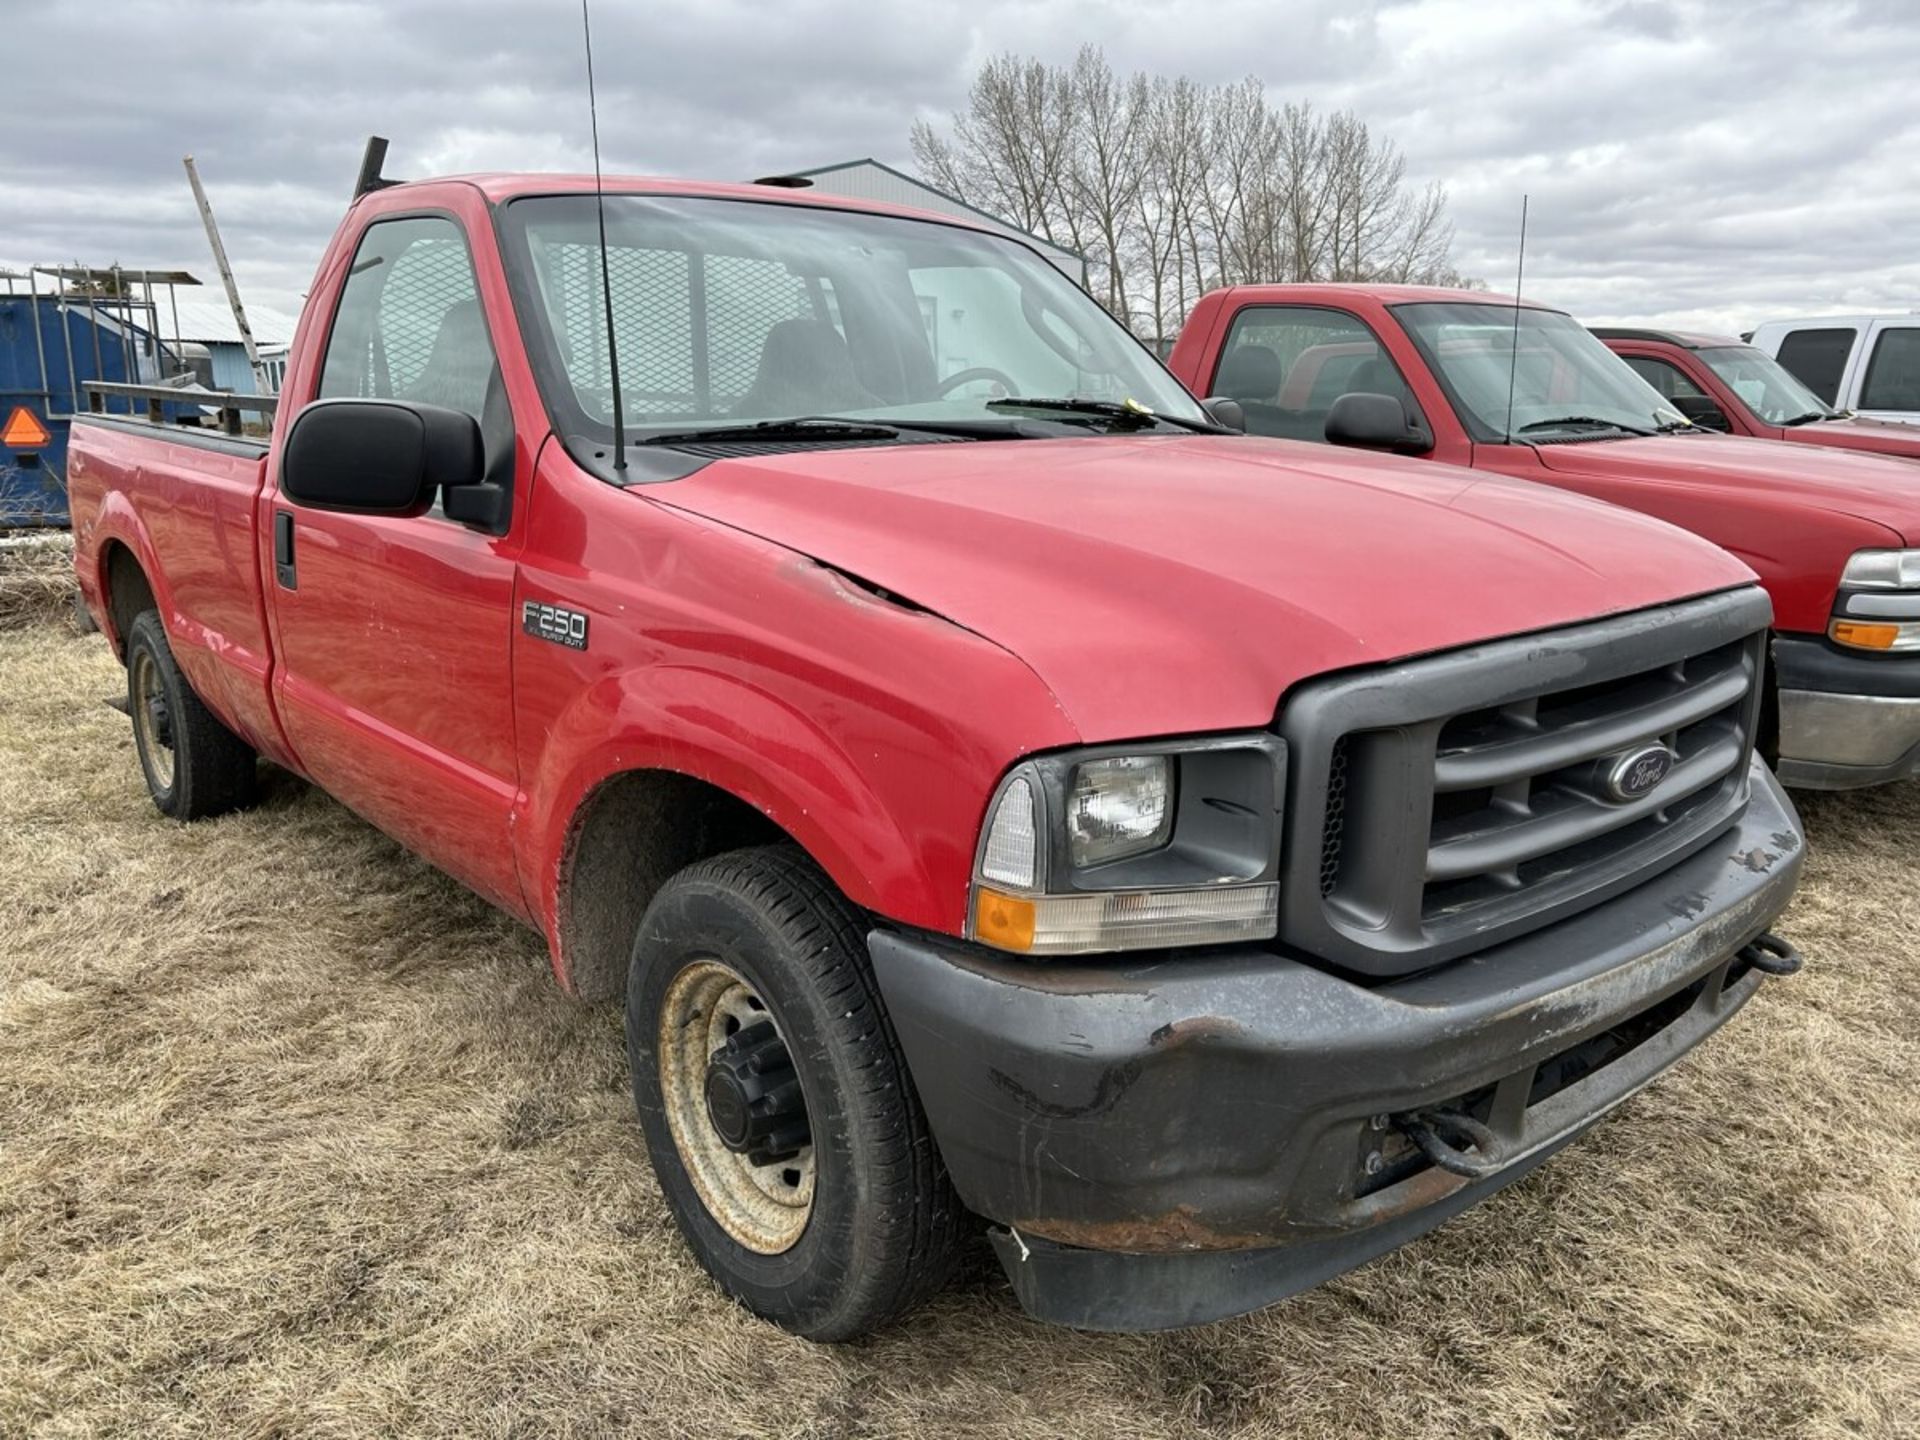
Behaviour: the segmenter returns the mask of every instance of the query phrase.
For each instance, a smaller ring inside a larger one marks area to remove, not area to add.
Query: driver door
[[[306,507],[280,492],[272,496],[276,562],[269,587],[277,648],[276,697],[289,743],[308,773],[345,804],[506,909],[526,913],[512,861],[509,818],[518,788],[510,660],[518,525],[497,536],[448,519],[438,505],[417,516],[349,514]],[[367,224],[332,309],[323,365],[301,377],[309,393],[288,400],[358,397],[408,400],[462,410],[481,421],[490,472],[513,476],[514,428],[465,234],[452,215],[414,213]]]

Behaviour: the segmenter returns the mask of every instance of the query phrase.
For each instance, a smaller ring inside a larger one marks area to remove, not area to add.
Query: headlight
[[[1841,582],[1843,586],[1879,589],[1920,589],[1920,550],[1863,550],[1852,555],[1845,566]]]
[[[1067,814],[1070,855],[1075,867],[1083,868],[1153,850],[1165,843],[1173,827],[1172,764],[1167,755],[1118,757],[1085,762],[1075,767]]]
[[[1920,652],[1920,550],[1868,550],[1856,552],[1845,565],[1827,635],[1837,644],[1857,650],[1885,653]]]
[[[1001,949],[1032,955],[1097,953],[1271,938],[1277,931],[1279,815],[1284,776],[1284,745],[1275,736],[1261,735],[1221,740],[1141,746],[1038,758],[1020,764],[1004,778],[989,807],[978,851],[967,926],[972,938]]]

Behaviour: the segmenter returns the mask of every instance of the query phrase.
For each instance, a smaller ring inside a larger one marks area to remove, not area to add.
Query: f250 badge
[[[523,604],[523,629],[529,635],[576,650],[583,650],[587,647],[588,615],[562,606],[526,600]]]

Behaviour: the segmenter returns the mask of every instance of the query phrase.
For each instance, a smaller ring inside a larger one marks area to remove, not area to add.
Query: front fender
[[[633,771],[663,770],[703,781],[753,806],[800,844],[857,905],[884,912],[913,905],[932,885],[920,847],[892,815],[845,749],[827,729],[781,698],[716,671],[665,666],[606,678],[581,692],[554,722],[528,788],[525,824],[517,828],[523,875],[543,922],[552,932],[569,833],[586,800],[607,780]]]

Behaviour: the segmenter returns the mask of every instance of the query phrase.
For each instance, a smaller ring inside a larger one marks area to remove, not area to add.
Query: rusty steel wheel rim
[[[708,1213],[730,1237],[749,1250],[768,1255],[784,1253],[799,1241],[811,1216],[816,1174],[814,1147],[807,1143],[795,1156],[762,1166],[727,1147],[708,1112],[707,1071],[713,1056],[741,1029],[763,1023],[778,1025],[754,989],[734,969],[709,956],[686,964],[669,984],[661,1007],[658,1035],[658,1065],[664,1112],[683,1166]]]
[[[131,708],[141,755],[157,787],[163,791],[173,788],[176,765],[173,738],[165,691],[155,659],[150,651],[142,649],[134,657]]]

